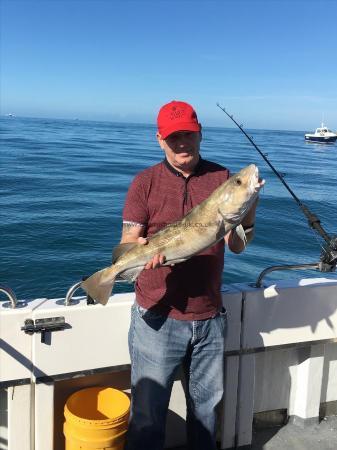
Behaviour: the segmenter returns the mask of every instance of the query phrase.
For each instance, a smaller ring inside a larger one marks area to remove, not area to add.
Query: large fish
[[[111,294],[116,277],[130,281],[134,281],[147,263],[158,253],[165,255],[165,265],[173,265],[184,261],[219,242],[234,227],[241,239],[245,241],[245,234],[240,223],[250,208],[264,182],[259,182],[258,168],[253,164],[244,168],[221,185],[206,199],[194,208],[185,216],[181,220],[166,226],[149,238],[147,244],[131,243],[121,244],[114,249],[112,266],[98,271],[82,282],[81,286],[91,297],[102,304],[106,304]]]

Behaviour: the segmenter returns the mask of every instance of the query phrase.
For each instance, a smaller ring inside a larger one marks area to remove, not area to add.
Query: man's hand
[[[165,256],[159,253],[160,254],[156,254],[144,267],[144,269],[148,270],[149,269],[154,269],[159,267],[164,264],[165,260]],[[148,241],[147,239],[143,237],[139,237],[137,240],[138,243],[143,245],[147,245]]]

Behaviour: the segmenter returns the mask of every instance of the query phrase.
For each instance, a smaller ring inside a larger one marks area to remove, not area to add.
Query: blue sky
[[[154,123],[158,109],[163,103],[175,99],[191,102],[196,108],[204,126],[232,126],[215,104],[219,101],[248,128],[261,128],[311,130],[319,125],[323,114],[328,127],[337,130],[337,4],[336,0],[248,1],[211,1],[201,0],[177,1],[51,0],[29,1],[1,0],[1,114],[12,113],[25,116],[87,119]]]

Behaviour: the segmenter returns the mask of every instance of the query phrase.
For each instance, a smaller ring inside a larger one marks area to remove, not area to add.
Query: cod
[[[131,243],[120,244],[114,249],[112,265],[95,273],[81,283],[81,287],[86,291],[88,295],[101,304],[105,305],[111,295],[114,283],[117,277],[131,282],[135,280],[144,267],[155,255],[160,253],[165,256],[165,265],[174,265],[185,261],[217,243],[231,230],[235,228],[238,235],[246,243],[244,230],[240,224],[256,198],[264,180],[260,181],[258,169],[255,165],[251,164],[232,176],[225,182],[215,189],[210,196],[194,208],[180,220],[166,226],[149,238],[147,244]]]

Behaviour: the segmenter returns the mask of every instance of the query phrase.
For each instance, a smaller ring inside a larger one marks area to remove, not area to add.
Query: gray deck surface
[[[322,420],[319,424],[312,426],[308,426],[303,428],[292,424],[288,424],[282,427],[276,427],[253,432],[253,443],[250,450],[333,450],[337,450],[337,416]],[[185,447],[180,447],[173,450],[185,450]]]
[[[261,449],[266,450],[337,450],[337,417],[334,416],[323,420],[318,425],[308,426],[303,428],[292,424],[288,424],[282,427],[261,430],[253,433],[253,444],[251,448],[255,450]]]

